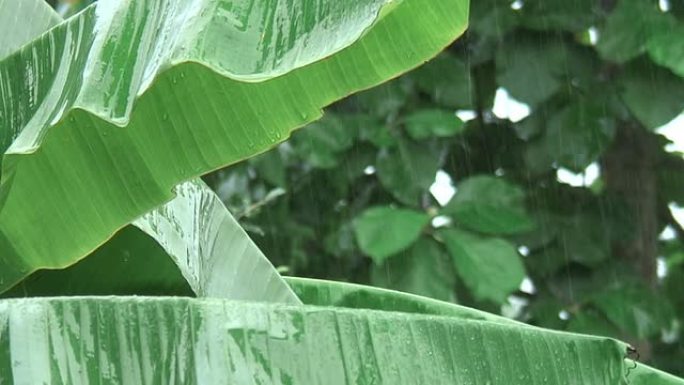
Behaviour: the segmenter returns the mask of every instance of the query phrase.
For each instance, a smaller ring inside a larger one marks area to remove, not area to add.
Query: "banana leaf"
[[[464,31],[469,10],[465,0],[359,0],[353,1],[273,0],[261,2],[218,0],[103,0],[81,12],[0,61],[0,131],[4,137],[0,201],[0,290],[6,289],[39,268],[63,268],[86,256],[128,223],[173,198],[173,188],[184,181],[264,151],[288,137],[292,130],[320,117],[323,107],[342,97],[399,75],[432,57]]]
[[[3,383],[85,384],[95,382],[129,384],[152,383],[175,384],[472,384],[510,385],[538,383],[596,385],[625,384],[624,344],[608,338],[576,335],[508,324],[451,317],[384,311],[316,306],[291,306],[207,298],[198,299],[159,297],[62,297],[0,300],[0,375]]]
[[[217,196],[201,180],[197,179],[177,186],[174,192],[176,196],[171,202],[138,218],[134,223],[163,247],[162,251],[145,237],[131,230],[125,231],[114,242],[109,242],[97,253],[101,256],[93,263],[87,263],[64,274],[44,273],[32,278],[33,282],[21,285],[10,296],[43,290],[53,286],[48,292],[53,295],[64,286],[70,294],[81,292],[111,294],[118,293],[133,294],[139,291],[170,294],[185,291],[186,285],[179,282],[177,273],[181,273],[197,296],[214,296],[233,299],[254,300],[299,304],[300,302],[270,263],[231,215]],[[0,18],[10,19],[1,27],[3,47],[20,45],[62,21],[43,0],[25,0],[20,3],[0,3]],[[169,255],[181,270],[169,265]],[[59,279],[60,285],[53,285],[55,279]]]

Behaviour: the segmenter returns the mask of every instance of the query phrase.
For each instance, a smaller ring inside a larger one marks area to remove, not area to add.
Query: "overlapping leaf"
[[[440,316],[324,307],[292,307],[211,299],[198,299],[127,297],[78,297],[68,298],[3,300],[0,304],[0,371],[3,382],[67,384],[86,383],[103,379],[124,384],[145,383],[280,384],[284,383],[315,384],[379,383],[388,384],[457,384],[461,383],[526,384],[546,378],[551,382],[606,385],[624,384],[623,344],[607,338],[560,333],[511,324]]]
[[[358,89],[369,87],[423,62],[463,32],[468,11],[465,0],[387,2],[383,1],[315,2],[300,0],[286,7],[283,1],[233,3],[226,0],[206,0],[192,3],[176,0],[147,0],[143,1],[102,1],[60,25],[0,63],[1,131],[15,140],[6,142],[0,196],[0,263],[0,287],[8,287],[38,267],[64,267],[83,257],[128,222],[172,198],[172,188],[184,180],[261,152],[287,137],[291,130],[319,117],[321,107]]]

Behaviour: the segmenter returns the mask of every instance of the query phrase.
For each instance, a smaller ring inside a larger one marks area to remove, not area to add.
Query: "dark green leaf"
[[[451,108],[474,108],[472,84],[472,80],[470,76],[469,69],[463,62],[453,55],[445,52],[411,74],[416,81],[418,88],[425,93],[431,96],[438,105]]]
[[[596,63],[590,50],[578,46],[560,37],[521,34],[512,36],[507,40],[497,52],[496,58],[497,72],[497,80],[500,86],[504,88],[516,99],[534,107],[548,99],[557,92],[581,86],[590,81],[594,74]]]
[[[372,257],[375,262],[379,264],[389,257],[411,246],[419,237],[422,230],[429,222],[430,218],[427,214],[417,211],[387,207],[375,207],[366,210],[360,216],[355,219],[353,224],[356,237],[360,247],[365,253]]]
[[[589,101],[580,100],[553,115],[548,123],[546,136],[544,140],[545,148],[556,161],[562,166],[577,172],[581,172],[597,159],[613,138],[615,131],[613,120],[602,106],[598,106]]]
[[[651,35],[647,45],[647,50],[653,61],[671,70],[680,77],[684,77],[684,39],[680,38],[684,35],[684,22],[675,18],[670,15],[662,16]]]
[[[356,133],[353,126],[346,125],[343,120],[332,114],[326,114],[323,119],[308,125],[293,135],[292,143],[299,156],[315,167],[324,168],[335,168],[338,164],[338,153],[342,152],[352,146]]]
[[[603,58],[620,63],[626,62],[640,55],[643,51],[653,29],[654,22],[659,15],[656,2],[650,1],[623,1],[619,1],[607,19],[605,26],[599,31],[599,40],[596,48]]]
[[[462,231],[450,229],[440,231],[440,235],[443,239],[452,258],[459,275],[478,300],[490,300],[500,304],[506,301],[507,296],[518,288],[525,276],[525,270],[515,247],[507,241],[497,238],[488,238],[482,237]]]
[[[567,327],[567,330],[572,332],[579,333],[606,336],[616,338],[620,338],[620,331],[604,316],[593,309],[582,309],[582,310],[572,315]]]
[[[525,0],[520,11],[520,23],[524,26],[532,29],[545,30],[543,31],[557,29],[578,32],[586,30],[596,22],[598,15],[597,4],[596,0]]]
[[[639,338],[647,338],[655,335],[670,325],[673,315],[669,303],[657,296],[647,288],[634,284],[609,289],[594,296],[593,302],[609,319],[624,331]]]
[[[531,218],[526,214],[524,204],[524,193],[522,189],[503,180],[505,179],[482,175],[468,178],[457,184],[458,191],[443,211],[446,214],[452,216],[457,223],[472,230],[489,234],[514,234],[528,231],[534,228],[534,224]]]
[[[435,177],[440,165],[440,151],[427,143],[415,143],[411,141],[401,141],[398,147],[379,153],[376,165],[378,177],[383,187],[402,203],[413,206],[417,206],[435,180]]]
[[[622,98],[635,117],[647,128],[652,130],[667,123],[684,111],[684,79],[673,74],[667,70],[647,62],[639,61],[629,64],[620,78],[620,82],[623,89],[621,94]]]
[[[412,138],[418,140],[425,139],[431,137],[449,137],[463,132],[464,128],[464,123],[457,117],[453,111],[449,111],[436,109],[422,109],[414,112],[407,116],[405,122],[405,126],[407,131]]]
[[[253,164],[259,176],[270,183],[274,186],[285,188],[287,187],[286,178],[286,165],[279,148],[275,148],[265,153],[251,159],[249,163]]]
[[[381,265],[374,265],[371,272],[371,281],[374,285],[446,301],[454,301],[455,281],[455,273],[449,258],[435,241],[429,238],[421,238],[406,251],[387,260]]]

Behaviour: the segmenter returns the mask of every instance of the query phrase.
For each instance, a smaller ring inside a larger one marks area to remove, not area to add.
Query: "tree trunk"
[[[614,244],[613,251],[615,256],[625,261],[651,288],[655,288],[657,281],[658,213],[657,190],[656,157],[658,145],[656,136],[648,132],[638,124],[631,122],[621,124],[616,133],[615,139],[611,146],[605,153],[602,166],[606,187],[608,192],[622,198],[630,211],[629,216],[634,232],[632,238],[622,240]]]

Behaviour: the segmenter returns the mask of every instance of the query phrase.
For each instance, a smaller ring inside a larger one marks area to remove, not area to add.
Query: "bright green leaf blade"
[[[453,301],[455,289],[455,272],[448,256],[433,239],[422,237],[406,251],[387,260],[381,265],[374,264],[371,269],[371,281],[373,285],[415,294],[446,301]]]
[[[272,265],[228,211],[216,194],[199,179],[179,185],[174,191],[177,196],[172,201],[134,221],[133,224],[155,239],[172,258],[195,293],[200,297],[217,297],[241,300],[263,301],[296,304],[301,303],[280,276]]]
[[[405,125],[407,131],[411,137],[417,140],[424,139],[431,137],[449,137],[460,133],[464,131],[464,122],[459,119],[453,111],[449,111],[436,109],[419,110],[406,117]]]
[[[529,231],[534,228],[534,221],[525,213],[523,189],[509,183],[502,179],[484,175],[471,177],[460,182],[457,193],[443,209],[443,213],[452,216],[457,223],[472,230],[489,234],[514,234]]]
[[[284,277],[286,281],[302,301],[307,305],[370,309],[411,313],[430,314],[513,325],[524,327],[533,327],[514,320],[479,310],[412,294],[369,286],[349,283],[296,277]]]
[[[352,92],[372,86],[424,62],[464,31],[467,18],[466,0],[403,0],[376,17],[384,1],[332,2],[317,13],[303,0],[288,9],[306,21],[288,30],[279,29],[280,17],[271,17],[275,2],[264,2],[252,8],[230,7],[228,0],[205,0],[194,4],[178,0],[147,0],[143,1],[103,1],[61,24],[23,50],[0,63],[0,98],[7,113],[2,115],[0,131],[11,137],[19,136],[5,155],[0,194],[0,287],[8,287],[38,268],[60,268],[76,262],[127,223],[172,198],[171,189],[184,180],[262,152],[288,136],[291,130],[318,118],[322,107]],[[37,74],[29,85],[12,79],[29,79],[28,72]],[[111,45],[112,36],[122,37]],[[24,99],[35,96],[34,104]]]
[[[399,209],[391,207],[376,207],[368,209],[353,221],[354,232],[360,248],[378,264],[382,263],[387,258],[407,248],[417,240],[423,229],[429,223],[430,217],[424,213],[406,209]]]
[[[78,384],[110,379],[119,383],[291,384],[460,384],[523,385],[543,381],[556,384],[624,385],[624,345],[612,339],[570,334],[496,323],[427,315],[318,307],[295,307],[238,302],[216,299],[76,297],[70,298],[4,300],[0,303],[0,372],[8,383]]]
[[[625,364],[629,371],[628,381],[630,385],[684,385],[684,379],[679,378],[672,375],[650,367],[641,363],[635,363],[630,360],[626,360]]]
[[[0,0],[0,61],[7,56],[49,29],[62,21],[59,15],[43,0]]]
[[[449,229],[440,231],[440,233],[452,258],[459,275],[478,300],[489,300],[499,303],[504,303],[508,295],[517,289],[525,276],[525,270],[522,262],[514,246],[507,241],[497,238],[486,238],[458,230]]]
[[[355,284],[302,278],[286,277],[286,280],[297,294],[306,304],[320,306],[330,306],[395,311],[446,316],[468,320],[477,320],[542,330],[510,319],[474,309],[410,294]],[[633,361],[625,360],[625,373],[629,373],[629,384],[636,385],[681,385],[683,380],[641,364],[635,371]],[[585,383],[592,383],[590,379],[585,379]],[[649,382],[647,380],[668,382]],[[557,311],[553,314],[557,319]]]

